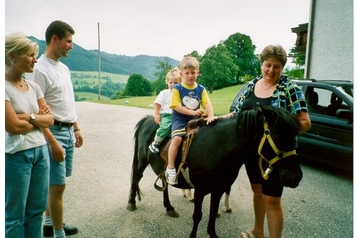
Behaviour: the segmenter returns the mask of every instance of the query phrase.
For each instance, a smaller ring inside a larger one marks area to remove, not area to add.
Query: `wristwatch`
[[[29,121],[32,125],[35,119],[36,119],[35,114],[31,113],[30,116],[30,120]]]

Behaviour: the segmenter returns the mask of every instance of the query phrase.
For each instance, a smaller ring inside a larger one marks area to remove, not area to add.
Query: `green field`
[[[75,92],[75,96],[82,101],[88,101],[97,103],[108,104],[120,105],[144,108],[153,108],[150,106],[154,101],[157,96],[137,97],[132,97],[120,99],[112,100],[111,99],[102,95],[98,101],[98,94],[94,93],[84,92]],[[222,89],[213,91],[209,96],[212,102],[214,109],[215,115],[223,115],[229,112],[230,105],[237,92],[241,89],[243,85],[238,85],[229,87]],[[98,72],[94,71],[71,71],[73,86],[75,88],[85,85],[93,86],[98,85]],[[115,83],[121,83],[126,84],[129,76],[128,75],[124,75],[101,72],[101,82],[109,79]]]
[[[209,96],[213,104],[214,110],[215,115],[223,115],[228,113],[231,103],[237,92],[241,89],[243,85],[238,85],[230,87],[214,91]],[[96,94],[92,94],[93,96],[93,100],[85,100],[88,101],[105,104],[109,104],[129,106],[135,107],[146,108],[153,108],[149,106],[154,102],[156,96],[140,97],[132,97],[120,99],[112,100],[106,99],[101,96],[101,100],[98,100],[98,96]],[[86,98],[89,98],[89,94]]]
[[[75,88],[86,85],[93,86],[98,85],[98,72],[94,71],[71,71],[72,83],[73,81],[73,87]],[[128,75],[114,74],[105,72],[101,72],[100,75],[102,84],[105,80],[110,80],[115,83],[121,83],[126,84],[129,76]]]
[[[95,101],[97,100],[98,102],[98,94],[87,92],[75,92],[75,96],[80,99],[84,99],[83,98],[85,99],[80,101]],[[109,100],[111,99],[105,96],[101,95],[100,98],[102,100]]]

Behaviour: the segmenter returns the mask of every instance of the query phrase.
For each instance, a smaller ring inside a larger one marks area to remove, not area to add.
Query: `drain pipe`
[[[312,44],[313,38],[312,34],[314,26],[315,12],[315,10],[316,0],[311,0],[310,11],[310,15],[308,27],[308,35],[306,51],[306,58],[305,67],[304,78],[311,78],[310,75],[311,56],[312,50]]]

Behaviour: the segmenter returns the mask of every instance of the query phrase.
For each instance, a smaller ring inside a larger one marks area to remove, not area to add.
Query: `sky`
[[[238,33],[249,35],[256,48],[255,53],[259,54],[266,45],[273,44],[280,44],[288,51],[295,45],[296,35],[290,29],[309,22],[310,0],[161,0],[132,0],[128,1],[120,0],[63,0],[59,1],[49,0],[34,0],[30,1],[18,0],[5,0],[5,35],[15,32],[22,32],[29,36],[33,36],[41,40],[45,40],[45,30],[52,20],[62,20],[70,24],[76,30],[72,40],[78,45],[88,50],[97,49],[100,41],[100,51],[109,53],[130,56],[142,55],[165,56],[180,60],[185,55],[195,50],[201,55],[210,47],[218,44],[233,34]]]

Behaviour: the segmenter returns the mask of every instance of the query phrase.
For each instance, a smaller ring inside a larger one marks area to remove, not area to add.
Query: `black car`
[[[349,171],[353,171],[353,82],[341,80],[325,80],[304,79],[300,80],[293,80],[303,91],[308,104],[308,108],[312,126],[310,130],[304,133],[298,137],[298,153],[303,160],[316,162],[337,168]],[[230,111],[235,110],[239,98],[243,92],[246,85],[236,95],[230,107]]]

